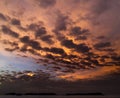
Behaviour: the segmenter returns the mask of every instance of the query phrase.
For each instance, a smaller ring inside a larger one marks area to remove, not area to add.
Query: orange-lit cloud
[[[72,70],[73,74],[68,74],[64,76],[59,76],[62,78],[73,77],[74,75],[74,80],[81,78],[83,79],[89,77],[88,73],[92,72],[92,77],[106,74],[112,71],[117,71],[116,67],[120,66],[120,48],[119,44],[120,40],[119,27],[120,22],[119,13],[120,3],[119,1],[109,0],[103,1],[105,0],[65,0],[67,1],[61,0],[22,0],[24,1],[16,0],[5,0],[0,2],[0,20],[2,21],[0,24],[0,38],[1,48],[3,48],[7,51],[15,53],[23,53],[27,55],[29,54],[37,56],[38,60],[40,56],[50,60],[56,62],[60,66],[64,65],[68,72]],[[80,74],[77,74],[80,69],[89,69],[92,71],[86,71],[84,76]],[[95,69],[98,65],[101,68]],[[63,70],[59,69],[60,73]],[[91,70],[92,67],[94,70]],[[103,74],[102,72],[103,69]]]
[[[117,72],[115,73],[119,72],[120,68],[119,66],[103,66],[105,67],[95,68],[97,69],[85,70],[81,70],[74,73],[71,73],[63,75],[58,76],[58,78],[60,78],[71,81],[84,80],[84,79],[88,80],[92,79],[95,80],[93,79],[97,80],[95,79],[100,79],[107,75],[111,74],[113,72]]]

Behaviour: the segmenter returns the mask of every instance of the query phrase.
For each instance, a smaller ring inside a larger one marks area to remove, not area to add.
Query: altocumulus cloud
[[[36,0],[39,2],[39,6],[42,8],[46,8],[54,6],[56,4],[56,0]]]

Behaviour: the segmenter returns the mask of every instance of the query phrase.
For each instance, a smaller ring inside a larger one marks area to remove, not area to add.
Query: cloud
[[[119,55],[115,55],[111,57],[113,60],[118,61],[120,62],[120,56]]]
[[[78,36],[74,39],[77,40],[87,40],[87,36],[83,36],[85,35],[81,36]]]
[[[101,39],[99,40],[104,39],[105,39],[105,36],[99,36],[95,39]]]
[[[72,40],[66,40],[68,39],[64,40],[61,42],[61,46],[62,45],[68,48],[75,48],[76,47],[76,43],[75,45]]]
[[[28,24],[27,29],[28,27],[28,30],[36,31],[40,28],[43,27],[44,23],[43,21],[38,21],[36,24],[36,22]]]
[[[17,48],[18,44],[17,42],[12,42],[8,40],[3,40],[1,41],[2,43],[8,45],[6,44],[13,46],[11,47],[16,46]]]
[[[38,29],[39,25],[34,23],[33,23],[29,25],[28,24],[28,29],[34,31],[36,31]]]
[[[38,55],[34,48],[28,48],[28,45],[26,44],[24,45],[20,48],[19,49],[20,51],[26,53],[24,52],[28,52],[34,55]],[[37,49],[36,48],[36,50],[37,50]]]
[[[77,26],[75,28],[74,26],[71,30],[71,35],[75,36],[78,35],[76,36],[83,35],[84,33],[88,33],[90,31],[86,29],[83,29],[82,31],[81,27]]]
[[[98,61],[99,60],[91,60],[91,64],[92,63],[97,66],[99,66],[100,65]]]
[[[12,52],[19,49],[19,47],[14,47],[16,48],[5,48],[6,51]]]
[[[43,48],[41,49],[47,52],[50,52],[56,54],[64,55],[65,56],[66,55],[65,51],[61,48],[52,47],[50,48],[44,47],[46,48]]]
[[[111,43],[109,42],[101,42],[96,44],[93,46],[97,49],[109,47],[111,46]]]
[[[69,22],[69,17],[68,16],[63,14],[59,11],[56,13],[57,17],[56,20],[55,27],[54,31],[57,32],[59,31],[63,31],[67,29],[67,26]]]
[[[37,54],[34,49],[28,49],[26,50],[35,55]]]
[[[40,43],[34,40],[32,40],[28,37],[30,36],[25,36],[21,38],[20,37],[20,41],[24,43],[29,46],[30,46],[34,49],[39,50],[41,49],[40,44]]]
[[[0,14],[0,19],[6,21],[7,19],[5,15],[1,13]]]
[[[117,9],[120,9],[120,1],[108,0],[96,0],[98,1],[92,0],[94,1],[90,0],[89,1],[88,5],[89,3],[90,5],[90,6],[86,15],[85,16],[87,20],[85,20],[86,22],[89,21],[88,24],[90,24],[90,25],[93,29],[91,30],[97,33],[93,35],[95,35],[100,34],[98,35],[102,34],[106,36],[113,42],[117,41],[118,40],[120,36],[119,35],[120,29],[119,31],[119,27],[118,25],[120,24],[119,20],[120,22],[120,18],[118,17],[120,14],[119,15],[119,10]]]
[[[40,50],[41,49],[40,44],[40,43],[34,40],[30,40],[28,45],[29,45],[34,49]]]
[[[98,66],[119,65],[119,56],[114,54],[119,54],[119,34],[119,29],[120,21],[119,23],[120,18],[119,17],[120,1],[108,0],[58,0],[60,1],[54,0],[35,0],[37,1],[31,0],[24,0],[24,2],[16,0],[18,1],[6,1],[6,5],[2,4],[4,1],[0,4],[1,11],[0,16],[0,20],[5,20],[0,23],[2,33],[3,32],[0,36],[2,40],[6,39],[10,41],[8,44],[4,44],[6,48],[4,50],[11,51],[16,51],[18,46],[18,51],[24,52],[29,52],[35,55],[39,54],[39,56],[44,56],[51,59],[55,62],[62,68],[59,62],[64,65],[65,64],[65,68],[70,69],[64,73],[70,72],[74,72],[73,69],[79,70],[80,69],[87,69],[94,68]],[[15,38],[19,38],[18,45],[14,45],[11,42],[13,42],[17,39],[9,38],[4,38],[4,34],[9,35]],[[19,2],[20,6],[16,7]],[[48,61],[45,63],[49,65]],[[37,3],[38,7],[35,3]]]
[[[50,54],[46,54],[45,57],[51,59],[55,60],[55,57],[54,56]]]
[[[112,5],[111,7],[112,0],[104,0],[106,1],[102,0],[97,0],[96,3],[95,3],[93,8],[92,9],[93,12],[91,12],[97,15],[103,14],[104,12],[110,9],[111,9]]]
[[[21,24],[20,20],[14,18],[14,19],[11,20],[11,24],[14,25],[21,25]]]
[[[66,54],[64,50],[62,48],[58,48],[52,47],[50,50],[50,52],[57,54],[61,54],[62,55]]]
[[[66,58],[70,59],[75,58],[79,58],[77,55],[71,54],[66,56],[68,57]]]
[[[27,46],[28,45],[23,45],[20,49],[20,51],[24,52],[28,51]]]
[[[80,44],[76,44],[71,40],[64,40],[61,42],[61,46],[62,45],[70,49],[73,49],[77,51],[78,52],[83,52],[81,53],[88,52],[89,52],[90,48],[86,45],[84,43]]]
[[[91,62],[81,61],[80,64],[84,66],[82,67],[85,68],[85,66],[91,66],[92,63]]]
[[[45,35],[46,36],[42,36],[40,39],[45,42],[49,44],[53,44],[55,42],[51,39],[54,37],[50,35]]]
[[[89,52],[90,49],[87,45],[83,44],[79,44],[77,45],[76,46],[76,51],[84,53],[87,52]]]
[[[52,7],[56,4],[56,0],[36,0],[39,2],[39,6],[42,8],[45,8]]]
[[[35,33],[35,37],[38,38],[39,38],[47,33],[46,28],[44,27],[42,27],[38,29]]]
[[[89,39],[89,38],[91,34],[89,30],[87,29],[82,28],[79,26],[72,26],[69,31],[69,33],[70,31],[69,36],[73,36],[75,38],[73,39],[77,41],[82,40],[80,41],[84,40],[82,41]]]
[[[20,37],[20,41],[24,43],[29,43],[30,40],[29,36],[25,36],[21,38]]]
[[[2,28],[3,33],[11,36],[15,38],[18,38],[19,36],[19,34],[13,31],[9,28],[7,26],[3,25]]]
[[[114,53],[115,51],[115,49],[111,48],[108,48],[104,49],[100,49],[100,51],[104,51]]]

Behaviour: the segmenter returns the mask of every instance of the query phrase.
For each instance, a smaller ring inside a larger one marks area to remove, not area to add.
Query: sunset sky
[[[81,79],[94,79],[100,76],[104,76],[112,73],[120,71],[120,14],[119,9],[120,11],[120,0],[0,0],[0,76],[4,72],[8,71],[9,72],[13,71],[17,72],[22,71],[31,71],[26,75],[32,76],[36,73],[34,72],[39,70],[50,75],[52,79],[62,79],[66,80],[75,81]]]

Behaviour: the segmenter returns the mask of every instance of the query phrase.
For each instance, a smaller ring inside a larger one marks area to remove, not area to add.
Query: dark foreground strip
[[[52,95],[57,96],[59,95],[55,93],[7,93],[4,95],[10,95],[19,96],[28,95],[32,95],[45,96],[54,96]],[[98,93],[69,93],[63,94],[61,95],[68,96],[104,96],[104,94],[102,93],[96,92]]]
[[[49,95],[50,96],[51,94],[52,96],[57,94],[55,93],[24,93],[26,94],[18,93],[7,93],[4,95],[13,95],[17,96],[30,95],[38,95],[42,96],[45,95],[45,96]]]
[[[67,93],[66,96],[75,96],[79,95],[84,96],[82,95],[88,96],[92,95],[93,96],[105,96],[103,95],[105,94],[101,93],[97,92],[99,93]]]

